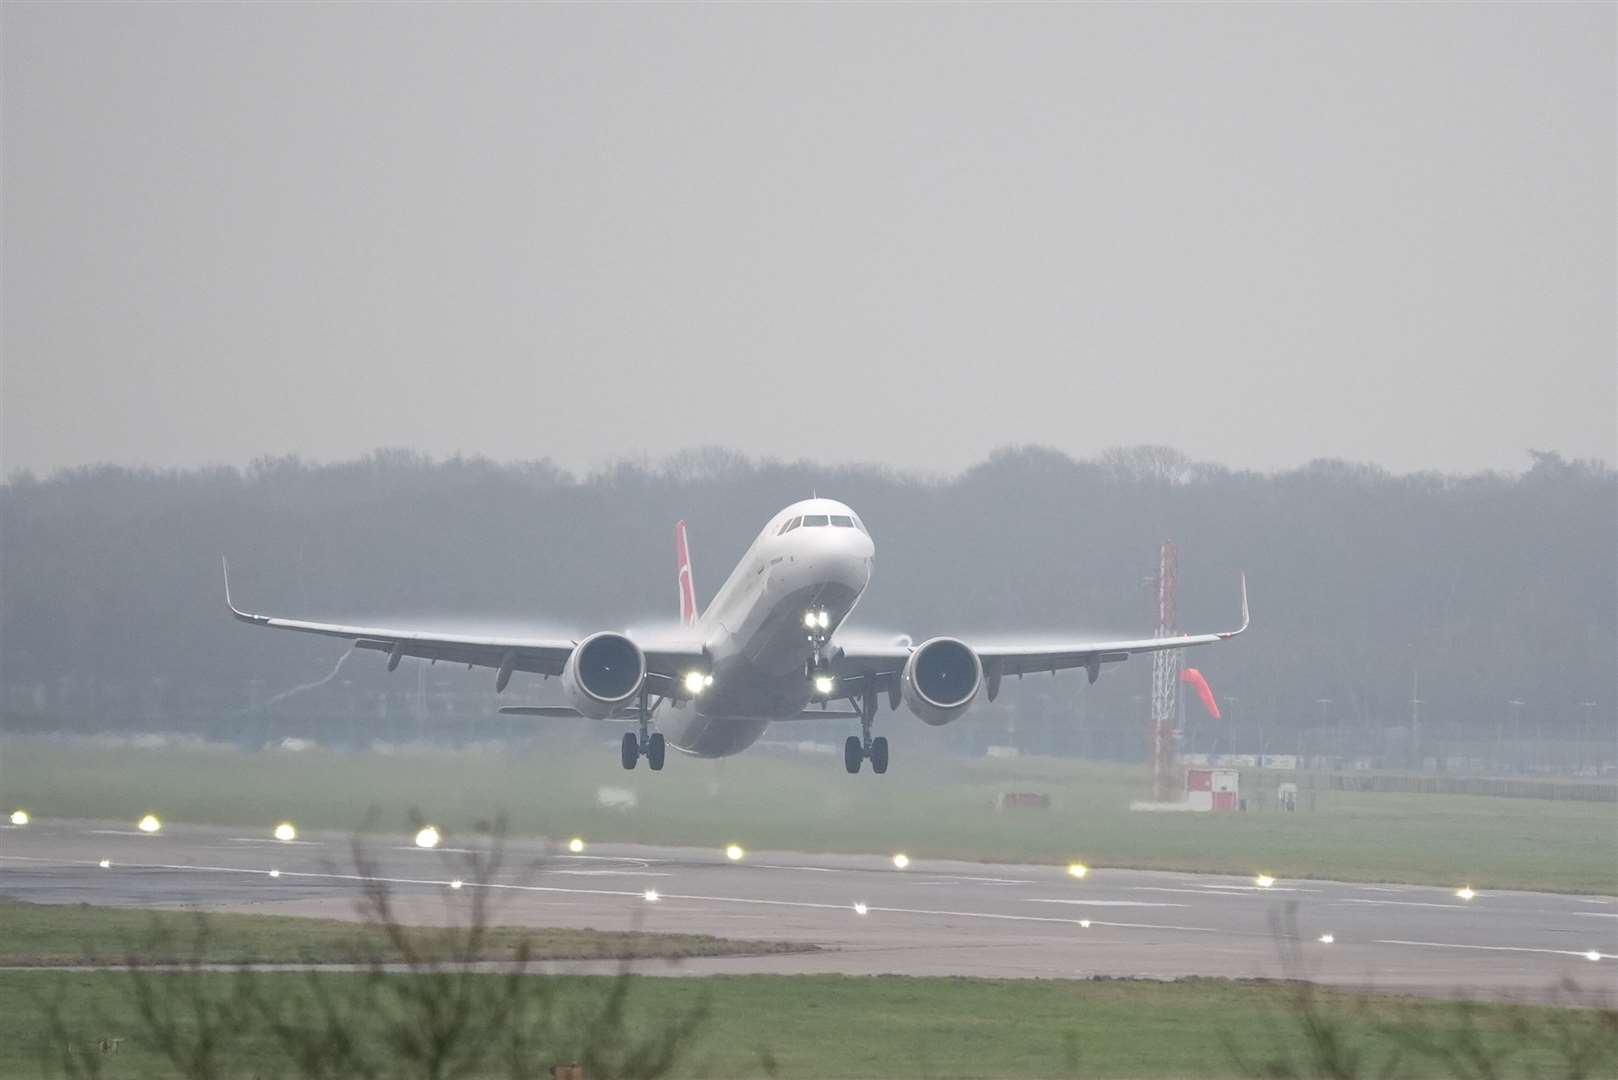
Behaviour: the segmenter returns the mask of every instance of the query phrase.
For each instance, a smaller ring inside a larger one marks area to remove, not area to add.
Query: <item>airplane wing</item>
[[[1245,575],[1241,577],[1241,621],[1237,629],[1215,633],[1109,641],[1042,642],[1028,645],[987,644],[980,647],[966,642],[978,655],[984,667],[985,682],[996,689],[1002,676],[1085,668],[1092,683],[1098,678],[1102,664],[1124,661],[1135,654],[1212,644],[1235,637],[1246,631],[1250,622]],[[861,694],[869,681],[877,689],[897,694],[897,678],[914,647],[910,645],[876,646],[859,645],[845,649],[834,665],[839,685],[832,698]]]
[[[257,626],[307,633],[348,640],[353,647],[389,653],[388,666],[392,671],[405,656],[497,670],[497,689],[503,690],[513,670],[550,676],[559,675],[578,642],[570,639],[449,634],[405,629],[324,623],[267,616],[239,610],[231,600],[227,564],[223,561],[226,606],[237,620]],[[658,681],[674,679],[679,671],[702,659],[701,645],[661,641],[650,646],[642,645],[653,687]]]

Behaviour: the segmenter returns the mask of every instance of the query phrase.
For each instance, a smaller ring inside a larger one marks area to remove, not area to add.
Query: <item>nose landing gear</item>
[[[861,734],[857,736],[851,735],[845,740],[844,755],[846,772],[857,775],[863,762],[869,760],[874,774],[886,774],[889,762],[889,750],[888,741],[884,736],[871,737],[871,730],[877,707],[877,695],[874,687],[868,687],[861,699]]]

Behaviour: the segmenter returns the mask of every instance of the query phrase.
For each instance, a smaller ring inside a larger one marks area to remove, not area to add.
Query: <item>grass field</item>
[[[706,761],[673,755],[663,773],[623,772],[611,747],[560,734],[505,746],[390,753],[243,751],[195,744],[143,748],[105,742],[16,737],[0,740],[0,803],[23,806],[36,815],[133,821],[151,809],[170,821],[228,824],[265,830],[287,816],[306,828],[356,829],[369,821],[393,831],[403,829],[413,809],[452,835],[504,813],[514,834],[713,846],[735,841],[754,849],[909,853],[912,857],[1047,862],[1236,873],[1577,892],[1618,893],[1618,809],[1613,804],[1452,795],[1321,792],[1313,813],[1140,814],[1126,808],[1146,793],[1143,768],[1053,759],[970,760],[925,754],[918,739],[900,742],[888,776],[847,776],[836,757],[756,751],[737,759]],[[994,795],[1004,791],[1040,791],[1052,796],[1049,812],[993,812]],[[598,807],[601,786],[632,790],[639,802],[633,811]]]
[[[684,1012],[704,1011],[671,1075],[714,1077],[1231,1077],[1289,1062],[1299,1071],[1269,1075],[1328,1075],[1314,1060],[1323,1040],[1308,1037],[1291,988],[1278,984],[1230,984],[1207,980],[1066,982],[953,979],[740,976],[632,979],[620,1038],[647,1039]],[[1609,1076],[1618,1074],[1618,1042],[1611,1014],[1539,1006],[1481,1005],[1470,1008],[1434,1001],[1368,998],[1321,992],[1310,1015],[1360,1063],[1336,1076]],[[0,972],[0,1076],[39,1076],[45,1009],[56,1003],[74,1045],[92,1049],[103,1040],[123,1039],[116,1054],[99,1059],[106,1077],[173,1074],[172,1066],[148,1049],[148,1022],[138,1019],[130,976],[119,973]],[[583,1057],[579,1041],[613,983],[603,977],[554,977],[546,981],[565,1017],[540,1026],[549,1033],[525,1057],[532,1075],[544,1075],[549,1064]],[[268,1076],[290,1073],[284,1051],[264,1026],[225,1012],[230,1024],[214,1051],[223,1069],[191,1075]],[[309,1005],[315,983],[331,998],[374,993],[358,974],[256,974],[256,999],[284,1018]],[[198,1044],[194,989],[217,1008],[237,991],[232,974],[147,976],[168,982],[160,987],[181,1047]],[[1489,1072],[1458,1072],[1407,1045],[1413,1040],[1465,1048],[1489,1063]],[[344,1026],[347,1037],[386,1041],[391,1022],[414,1024],[409,1008],[372,1026],[385,1009],[353,1014]],[[1582,1074],[1555,1064],[1579,1047],[1593,1056]],[[423,1068],[395,1063],[384,1075],[425,1075]],[[496,1061],[473,1070],[475,1075],[507,1075]]]
[[[373,957],[387,962],[399,959],[399,951],[379,926],[338,920],[262,915],[210,914],[202,924],[190,913],[138,910],[86,905],[46,905],[0,900],[0,965],[117,964],[132,960],[147,963],[174,963],[198,960],[209,963],[348,962]],[[487,960],[510,960],[523,948],[532,960],[615,959],[662,959],[800,951],[813,947],[781,942],[756,942],[697,935],[490,926],[478,952]],[[412,928],[414,946],[430,954],[442,954],[456,945],[456,931],[439,928]]]

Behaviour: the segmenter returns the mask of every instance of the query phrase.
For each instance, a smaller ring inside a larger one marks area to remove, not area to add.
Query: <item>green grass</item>
[[[1235,1053],[1254,1064],[1308,1060],[1308,1047],[1287,985],[1192,980],[1174,982],[740,976],[704,978],[637,978],[631,986],[624,1027],[642,1035],[701,1005],[707,1013],[672,1075],[714,1077],[782,1076],[787,1077],[1225,1077],[1242,1075]],[[1567,1046],[1593,1046],[1596,1056],[1584,1076],[1618,1075],[1618,1039],[1613,1038],[1611,1013],[1502,1004],[1468,1007],[1437,1001],[1359,997],[1319,991],[1315,999],[1370,1066],[1385,1062],[1396,1047],[1387,1025],[1452,1035],[1469,1030],[1498,1077],[1569,1074],[1546,1069]],[[145,1026],[132,1008],[130,976],[118,973],[0,972],[0,1077],[38,1075],[43,1010],[55,1001],[77,1045],[94,1047],[101,1039],[124,1039],[117,1053],[101,1060],[110,1078],[172,1071],[143,1045]],[[282,973],[254,975],[261,998],[284,1010],[309,1003],[312,978],[333,998],[365,993],[363,975]],[[240,1024],[229,1029],[225,1055],[234,1076],[280,1075],[290,1071],[263,1026]],[[584,1016],[609,990],[610,980],[597,977],[554,977],[555,1000]],[[204,997],[221,1001],[230,993],[234,974],[156,976],[178,981],[160,986],[168,1004],[187,1002],[198,977]],[[555,1040],[529,1062],[539,1076],[550,1063],[579,1057],[579,1022],[557,1024]],[[1407,1054],[1395,1077],[1454,1075],[1431,1059]],[[366,1020],[357,1020],[347,1033],[366,1038]],[[185,1031],[191,1014],[187,1003],[177,1010]],[[421,1074],[400,1065],[392,1075]]]
[[[202,921],[191,913],[141,910],[85,905],[49,905],[0,900],[0,965],[117,964],[132,960],[149,963],[325,962],[340,963],[374,957],[390,962],[400,954],[379,926],[340,920],[285,916],[214,913]],[[813,946],[716,938],[704,935],[489,926],[479,954],[487,960],[510,960],[524,947],[532,960],[619,959],[664,959],[803,951]],[[409,931],[416,949],[442,955],[453,948],[465,931],[420,926]]]
[[[510,746],[388,754],[323,751],[249,753],[218,746],[142,748],[74,740],[13,737],[0,742],[0,799],[42,816],[133,820],[153,809],[169,821],[228,824],[264,831],[286,816],[306,828],[357,829],[369,818],[391,830],[403,829],[413,808],[453,835],[504,812],[514,834],[719,847],[733,840],[753,849],[907,853],[920,858],[1086,863],[1107,866],[1238,873],[1575,892],[1618,893],[1618,808],[1614,804],[1451,795],[1319,792],[1315,811],[1212,814],[1141,814],[1127,806],[1147,793],[1144,767],[1049,759],[970,761],[925,752],[921,740],[899,740],[890,774],[847,776],[835,756],[788,757],[757,750],[739,758],[711,762],[673,755],[663,773],[623,772],[613,748],[563,734]],[[993,812],[997,791],[1043,791],[1053,798],[1050,811]],[[600,808],[596,796],[600,786],[634,789],[640,804],[633,812]]]

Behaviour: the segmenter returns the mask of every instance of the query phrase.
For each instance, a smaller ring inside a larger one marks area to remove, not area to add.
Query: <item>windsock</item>
[[[1211,717],[1216,720],[1221,719],[1221,714],[1211,688],[1200,671],[1195,668],[1186,668],[1181,675],[1181,681],[1195,688],[1201,700]]]

